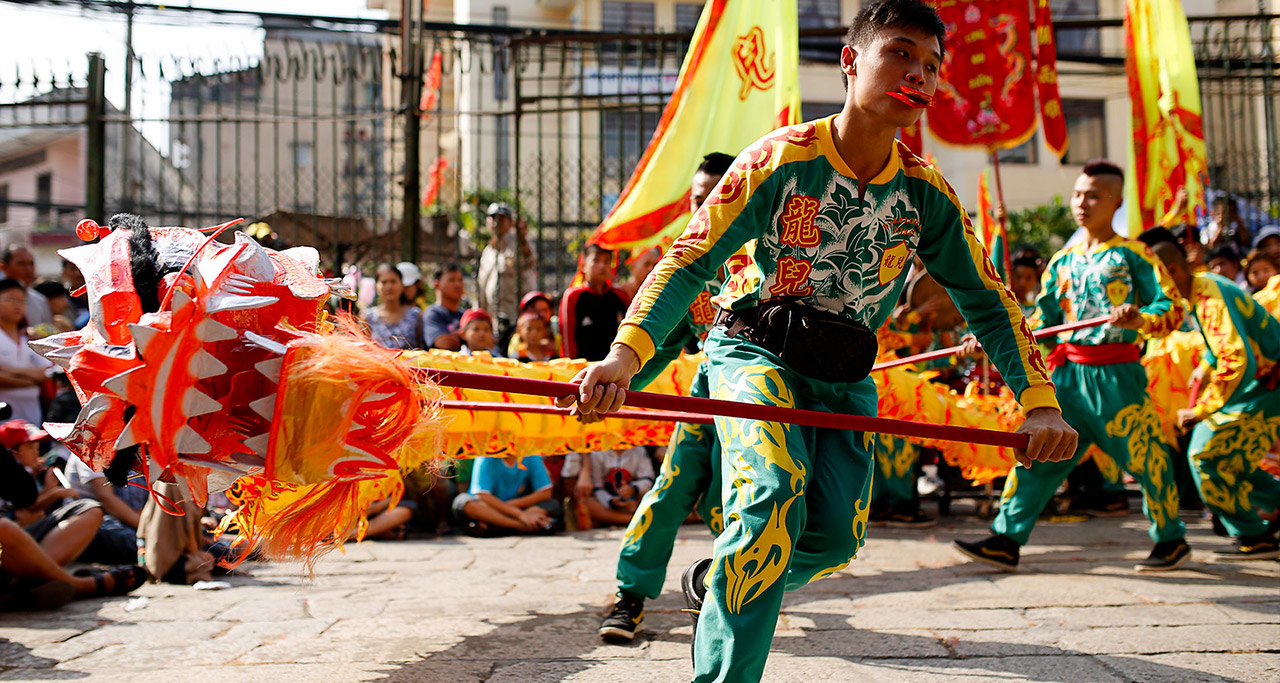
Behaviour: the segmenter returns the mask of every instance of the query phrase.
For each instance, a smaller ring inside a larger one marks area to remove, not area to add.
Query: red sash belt
[[[1068,343],[1060,343],[1046,360],[1048,367],[1053,370],[1068,362],[1086,365],[1110,365],[1141,361],[1141,350],[1137,345],[1125,343],[1118,343],[1095,345],[1079,345]]]

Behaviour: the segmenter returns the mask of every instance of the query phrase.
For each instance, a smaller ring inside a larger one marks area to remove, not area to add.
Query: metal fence
[[[686,34],[629,35],[419,26],[410,36],[294,25],[268,26],[260,56],[204,60],[138,54],[132,62],[130,95],[123,103],[106,100],[107,69],[127,70],[94,57],[53,77],[0,78],[0,151],[59,135],[80,136],[85,162],[83,200],[60,202],[46,195],[0,197],[5,207],[35,208],[35,233],[67,236],[81,215],[102,219],[117,211],[136,211],[153,224],[210,225],[236,217],[267,224],[282,243],[316,245],[327,265],[407,259],[427,263],[456,260],[469,269],[488,238],[483,209],[492,200],[516,205],[539,257],[539,285],[546,290],[563,290],[577,265],[574,249],[607,213],[641,154],[673,87],[690,37]],[[1193,20],[1210,160],[1210,182],[1269,215],[1280,202],[1275,57],[1280,17],[1262,15]],[[1063,58],[1101,73],[1123,74],[1118,22],[1059,22],[1059,35],[1074,36]],[[810,58],[829,53],[839,31],[818,31],[801,38]],[[0,173],[24,160],[19,156],[0,164]]]

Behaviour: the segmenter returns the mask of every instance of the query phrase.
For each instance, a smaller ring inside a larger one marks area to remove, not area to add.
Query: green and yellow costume
[[[948,290],[1025,408],[1058,407],[1043,362],[1013,298],[996,275],[956,196],[939,173],[897,144],[884,169],[859,191],[859,181],[835,149],[829,118],[776,130],[746,149],[652,275],[653,283],[639,294],[616,339],[647,362],[718,268],[747,241],[756,239],[754,262],[732,275],[716,303],[730,309],[742,309],[785,296],[877,331],[893,309],[913,255],[918,253],[933,276]],[[717,539],[695,643],[695,681],[755,681],[761,677],[784,593],[845,567],[864,541],[872,463],[870,434],[800,427],[774,422],[719,418],[714,423],[722,456],[721,489],[725,527]],[[840,384],[798,374],[768,349],[717,326],[706,339],[712,398],[874,416],[878,399],[872,379]]]
[[[1181,325],[1186,311],[1167,271],[1146,245],[1117,235],[1088,251],[1080,244],[1056,253],[1043,275],[1043,289],[1038,301],[1042,324],[1049,326],[1106,315],[1114,308],[1126,304],[1140,305],[1142,326],[1136,331],[1105,324],[1072,332],[1053,356],[1064,356],[1051,375],[1059,395],[1071,398],[1062,402],[1063,417],[1079,434],[1079,446],[1074,458],[1054,463],[1039,463],[1029,469],[1014,468],[1007,479],[993,530],[1025,546],[1040,512],[1092,444],[1096,444],[1140,483],[1144,494],[1144,510],[1151,522],[1149,534],[1157,543],[1184,537],[1186,528],[1178,516],[1178,498],[1169,455],[1162,440],[1160,420],[1147,392],[1148,384],[1138,345],[1143,337],[1164,337]]]
[[[1188,454],[1204,504],[1219,516],[1229,533],[1240,538],[1264,533],[1268,527],[1258,514],[1258,507],[1273,511],[1280,503],[1280,481],[1258,467],[1260,460],[1280,436],[1280,392],[1275,391],[1273,374],[1280,359],[1280,325],[1263,307],[1233,283],[1215,274],[1199,273],[1194,276],[1191,300],[1192,310],[1207,344],[1205,362],[1212,368],[1203,385],[1194,409],[1199,421],[1193,429]]]

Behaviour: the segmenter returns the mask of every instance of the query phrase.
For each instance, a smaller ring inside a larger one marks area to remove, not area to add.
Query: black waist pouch
[[[844,383],[860,381],[868,376],[878,354],[878,344],[875,334],[866,326],[802,304],[795,300],[780,299],[765,302],[755,307],[738,311],[721,311],[717,323],[726,327],[726,332],[730,337],[742,336],[775,354],[794,370],[811,378]]]

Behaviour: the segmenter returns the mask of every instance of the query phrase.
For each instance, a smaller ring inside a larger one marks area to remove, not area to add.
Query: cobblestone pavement
[[[310,580],[297,565],[254,565],[227,590],[208,592],[167,585],[148,585],[129,598],[76,602],[57,612],[0,614],[0,680],[183,681],[687,681],[690,627],[678,593],[679,569],[710,551],[706,530],[686,525],[675,549],[666,592],[648,606],[644,636],[629,646],[604,645],[594,631],[611,600],[613,567],[621,531],[594,531],[543,538],[421,540],[362,544],[321,560]],[[873,530],[872,540],[849,569],[787,596],[765,679],[772,681],[949,681],[954,679],[1033,681],[1280,681],[1280,562],[1263,562],[1245,566],[1210,564],[1209,552],[1229,546],[1198,519],[1190,520],[1194,562],[1168,575],[1136,575],[1130,565],[1149,550],[1144,521],[1136,514],[1126,519],[1069,524],[1041,524],[1023,556],[1023,571],[1009,576],[961,561],[948,546],[952,539],[984,537],[986,525],[975,519],[956,519],[928,531]]]

